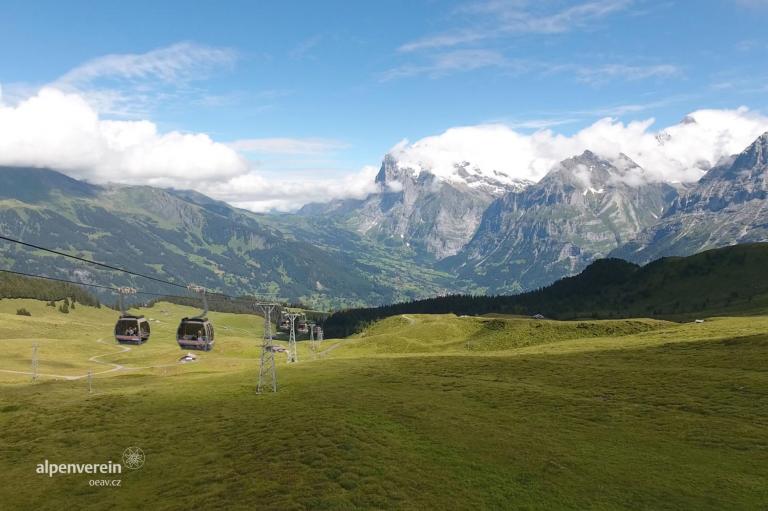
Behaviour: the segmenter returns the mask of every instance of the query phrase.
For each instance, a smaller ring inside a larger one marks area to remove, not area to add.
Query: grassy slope
[[[325,347],[341,345],[317,361],[302,350],[302,364],[278,367],[282,389],[277,395],[253,395],[257,364],[254,343],[245,331],[260,331],[260,324],[248,316],[217,316],[217,348],[196,363],[163,372],[159,368],[98,376],[94,395],[86,393],[83,381],[44,381],[34,384],[8,374],[0,392],[0,475],[0,498],[8,508],[118,508],[337,509],[368,508],[437,509],[757,509],[768,503],[764,482],[768,474],[768,379],[764,362],[768,353],[768,317],[720,318],[701,324],[679,325],[655,321],[566,323],[517,319],[413,316],[388,319],[351,342],[327,341]],[[42,460],[79,462],[115,460],[129,444],[144,448],[148,464],[139,471],[123,474],[122,488],[89,488],[86,476],[35,476],[34,465]],[[101,311],[79,309],[67,318],[42,306],[25,330],[35,332],[49,321],[93,321],[94,328],[82,332],[83,348],[71,348],[72,364],[103,349],[94,339],[109,332],[111,317]],[[162,363],[174,352],[171,332],[157,326],[149,344],[121,355],[129,362]],[[30,343],[35,336],[11,325],[9,316],[0,312],[0,344]],[[60,338],[48,345],[58,353],[76,339]],[[0,311],[17,309],[17,301],[0,301]],[[173,317],[185,311],[158,304]],[[467,338],[480,344],[467,351]]]
[[[385,319],[375,324],[359,335],[353,337],[349,347],[345,350],[345,354],[430,353],[454,353],[472,351],[486,352],[533,346],[573,339],[603,337],[616,337],[669,327],[672,323],[647,319],[631,320],[566,322],[545,320],[539,321],[498,315],[490,317],[457,317],[451,314],[439,315],[403,315]]]
[[[141,312],[151,320],[152,335],[150,342],[140,347],[129,346],[130,350],[124,351],[114,343],[113,330],[118,313],[106,308],[98,309],[79,305],[68,314],[63,314],[39,301],[31,300],[0,300],[0,315],[3,349],[1,369],[21,371],[30,371],[31,344],[38,343],[39,372],[65,377],[85,375],[89,369],[99,372],[111,369],[109,362],[136,367],[151,365],[174,365],[180,355],[174,336],[180,318],[196,314],[195,309],[162,302]],[[257,356],[258,348],[254,335],[263,331],[263,320],[256,316],[217,313],[213,312],[208,315],[215,322],[217,338],[222,338],[222,342],[214,352],[200,354],[209,364],[220,364],[223,357],[237,356],[249,359]],[[23,306],[32,313],[31,317],[15,315],[15,310]],[[9,374],[0,372],[0,381],[15,378]],[[97,362],[87,360],[91,357],[110,353]]]
[[[494,296],[449,295],[411,302],[398,303],[375,308],[341,310],[331,315],[323,326],[329,335],[346,336],[359,332],[372,321],[399,314],[419,313],[430,314],[449,313],[475,315],[502,313],[530,316],[539,313],[549,318],[564,319],[604,319],[648,317],[678,321],[717,315],[759,315],[768,313],[768,278],[764,269],[768,264],[768,243],[755,243],[716,249],[686,257],[663,258],[641,267],[618,259],[604,259],[596,261],[578,275],[562,279],[546,288],[518,295]]]

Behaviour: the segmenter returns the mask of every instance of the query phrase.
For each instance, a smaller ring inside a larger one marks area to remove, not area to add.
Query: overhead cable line
[[[10,270],[4,269],[0,269],[0,272],[21,276],[41,279],[77,285],[109,290],[115,292],[119,292],[120,288],[116,287],[108,286],[97,284],[81,282],[54,277],[45,276]],[[189,298],[183,296],[137,291],[136,294],[152,296],[175,298]]]
[[[0,239],[32,248],[44,251],[94,265],[140,277],[172,286],[185,289],[188,287],[182,284],[172,282],[122,268],[103,263],[52,249],[14,239],[0,235]]]
[[[121,288],[82,282],[59,278],[22,272],[4,269],[0,269],[0,272],[20,276],[40,279],[70,284],[80,286],[84,286],[112,291],[116,293],[120,292]],[[176,295],[161,293],[155,293],[137,290],[134,294],[163,298],[172,298],[184,300],[190,299],[189,296]],[[253,305],[253,301],[245,298],[236,299],[225,299],[224,301],[236,304],[238,299],[244,305]],[[222,297],[214,296],[214,300],[222,300]]]
[[[16,271],[4,269],[0,269],[0,272],[20,276],[40,279],[64,283],[81,286],[85,286],[107,290],[119,293],[121,288],[108,286],[97,284],[81,282],[65,279]],[[172,295],[159,293],[155,293],[137,290],[135,294],[165,298],[189,299],[191,297],[179,295]]]
[[[126,269],[63,252],[12,238],[6,236],[0,235],[0,240],[3,240],[50,253],[73,259],[90,264],[136,276],[174,287],[184,289],[188,289],[188,285],[181,284]],[[251,300],[247,298],[233,296],[217,292],[209,292],[209,296],[217,295],[232,300]],[[277,296],[279,293],[257,293],[256,297]],[[173,297],[173,295],[160,294],[143,292],[139,294],[158,296],[166,296]],[[116,288],[105,286],[97,286],[105,289],[116,290]],[[65,281],[73,284],[90,285],[72,281]]]

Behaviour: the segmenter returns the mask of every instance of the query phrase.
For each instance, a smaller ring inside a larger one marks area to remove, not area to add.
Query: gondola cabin
[[[150,335],[150,326],[148,321],[143,316],[123,315],[118,320],[115,327],[115,337],[117,342],[123,344],[142,344],[148,340]]]
[[[183,318],[177,330],[177,342],[181,349],[192,349],[206,351],[210,351],[214,343],[214,332],[213,325],[204,317],[195,317],[191,318]]]
[[[278,328],[282,331],[289,331],[290,329],[290,322],[289,318],[284,315],[280,320]]]

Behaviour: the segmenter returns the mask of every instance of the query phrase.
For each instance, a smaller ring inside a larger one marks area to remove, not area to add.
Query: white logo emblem
[[[123,453],[122,457],[124,464],[128,469],[135,470],[140,468],[144,465],[145,461],[145,455],[142,449],[138,447],[128,447]]]

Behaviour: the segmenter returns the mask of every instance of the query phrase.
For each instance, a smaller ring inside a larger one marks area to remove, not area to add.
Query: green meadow
[[[256,388],[263,321],[254,315],[211,313],[217,337],[213,352],[197,352],[198,361],[182,365],[174,334],[179,319],[194,310],[162,302],[140,312],[151,319],[152,337],[146,345],[121,347],[111,337],[116,312],[78,305],[68,315],[35,300],[0,300],[0,509],[308,509],[736,510],[767,509],[768,501],[768,316],[706,318],[705,323],[678,323],[645,319],[564,322],[507,316],[402,315],[382,320],[352,338],[324,340],[317,354],[300,341],[299,363],[287,365],[283,354],[276,354],[280,392],[257,395]],[[128,446],[138,446],[147,454],[144,467],[115,476],[59,475],[52,477],[35,473],[37,463],[117,463]],[[38,344],[39,378],[34,382],[30,374],[32,345]],[[90,487],[89,479],[121,479],[120,487]],[[22,306],[33,315],[16,316]],[[94,373],[90,393],[87,371]]]

